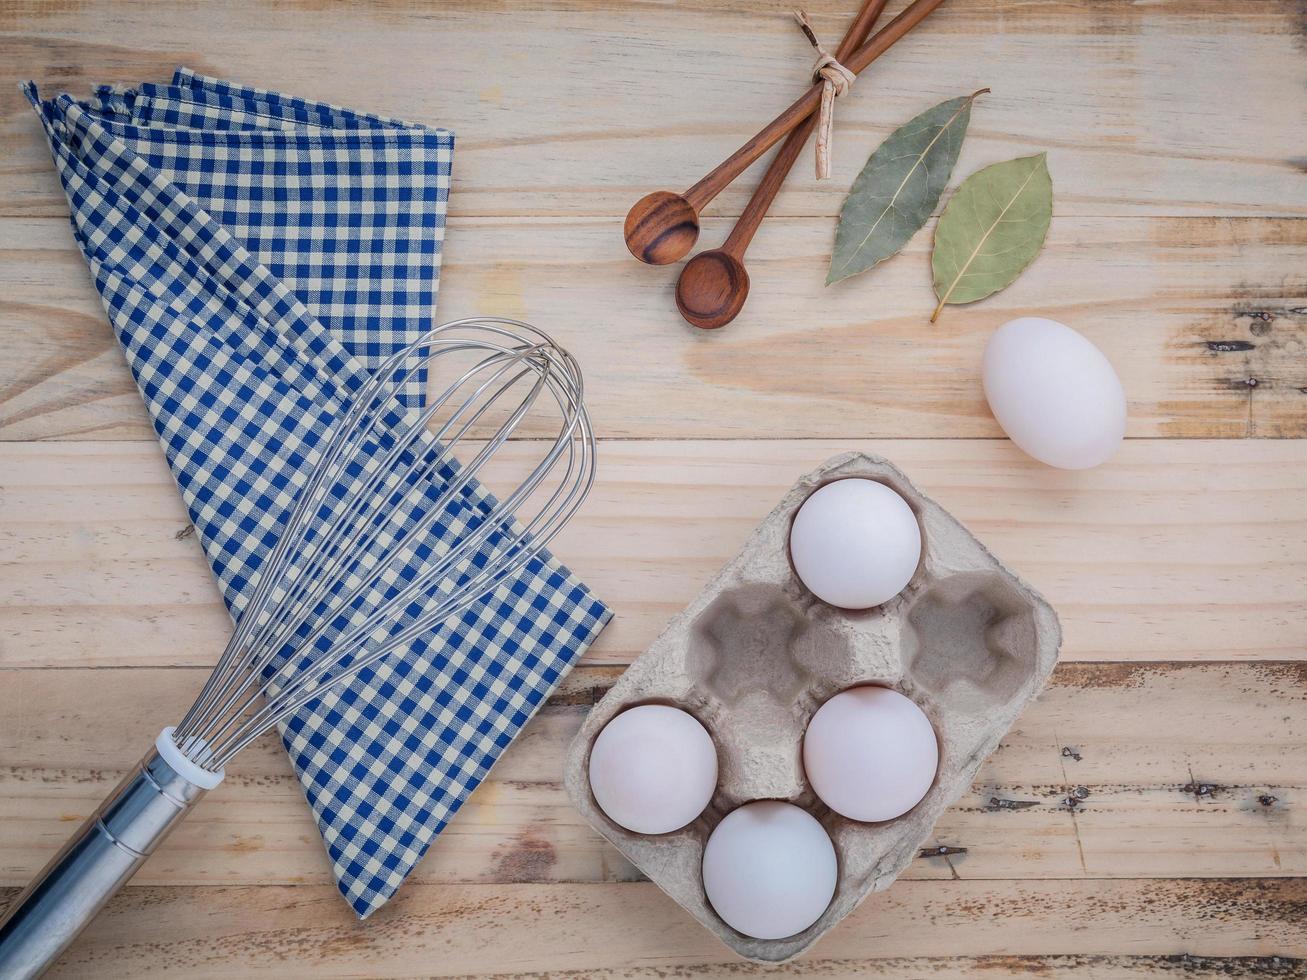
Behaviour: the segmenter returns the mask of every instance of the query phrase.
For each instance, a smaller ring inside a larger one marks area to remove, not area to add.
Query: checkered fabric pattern
[[[432,325],[453,144],[451,133],[201,77],[181,68],[170,84],[99,90],[91,100],[41,100],[33,83],[23,86],[45,129],[70,206],[72,225],[227,604],[237,618],[304,482],[326,429],[379,362]],[[322,834],[342,893],[361,918],[383,905],[505,749],[607,622],[611,613],[566,569],[545,553],[453,620],[296,713],[280,730]],[[419,404],[424,378],[415,365],[401,395],[408,405]],[[430,546],[439,550],[463,525],[438,521]],[[489,495],[473,484],[463,501],[468,513],[485,506]]]

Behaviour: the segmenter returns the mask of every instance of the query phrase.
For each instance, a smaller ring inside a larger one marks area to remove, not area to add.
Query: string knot
[[[813,80],[822,82],[833,87],[833,95],[837,98],[846,94],[857,76],[849,69],[843,65],[827,52],[822,51],[814,65],[813,72]]]
[[[855,73],[846,67],[822,45],[811,26],[804,12],[800,9],[794,9],[793,14],[800,28],[819,56],[813,66],[813,80],[822,84],[821,100],[819,109],[816,144],[816,176],[820,181],[831,177],[831,148],[833,140],[833,108],[835,99],[847,94],[856,77]]]

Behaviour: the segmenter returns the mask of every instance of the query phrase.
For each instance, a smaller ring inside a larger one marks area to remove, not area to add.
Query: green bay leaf
[[[988,166],[967,178],[951,197],[936,227],[932,264],[934,288],[939,302],[931,318],[933,323],[945,305],[975,302],[1008,286],[1031,263],[1042,247],[1052,218],[1052,183],[1044,153]]]
[[[951,99],[930,108],[896,130],[873,152],[852,186],[841,210],[827,281],[827,286],[866,270],[898,252],[925,223],[936,206],[956,163],[969,121],[971,104],[985,89],[971,95]]]

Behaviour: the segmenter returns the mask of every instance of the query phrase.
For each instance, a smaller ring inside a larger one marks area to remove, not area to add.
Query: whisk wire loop
[[[239,626],[254,626],[253,632],[239,628],[233,642],[255,653],[247,664],[237,663],[221,686],[210,699],[200,720],[227,717],[227,722],[211,732],[211,737],[220,737],[241,716],[230,713],[237,699],[245,696],[258,678],[265,679],[257,693],[267,696],[280,674],[295,662],[283,656],[281,669],[269,673],[268,669],[283,651],[268,641],[292,618],[303,616],[304,593],[318,582],[342,581],[342,562],[361,563],[386,525],[383,516],[394,512],[399,502],[392,496],[380,510],[382,516],[366,523],[363,535],[352,540],[342,532],[376,496],[381,480],[394,477],[393,464],[421,435],[444,399],[483,367],[497,359],[498,354],[470,369],[394,439],[381,460],[367,456],[367,482],[350,497],[345,508],[334,514],[328,512],[315,535],[323,544],[306,552],[307,560],[303,568],[289,559],[280,592],[258,590]],[[335,467],[345,452],[359,452],[356,444],[368,428],[361,424],[377,393],[388,383],[393,383],[402,354],[383,365],[368,387],[362,390],[343,424],[343,438],[331,443],[319,463],[314,480],[305,488],[287,528],[302,526],[295,518],[322,509],[334,488],[321,479]],[[435,439],[439,438],[490,384],[513,366],[510,362],[480,386],[457,408]],[[443,491],[451,498],[462,492],[486,455],[484,450]],[[436,476],[437,467],[446,465],[440,453],[428,453],[424,467],[405,479],[418,482]],[[354,590],[336,604],[348,609],[367,588],[367,580],[357,576]],[[413,537],[427,533],[442,511],[432,506],[421,526],[413,529]],[[299,647],[310,650],[331,625],[323,622],[315,633],[303,639]],[[296,541],[288,531],[281,539],[289,545],[304,548],[314,527],[303,524],[305,541]],[[445,444],[452,450],[467,430],[466,426]],[[266,606],[275,599],[274,611],[265,615]],[[512,429],[505,426],[500,430],[506,440]],[[474,418],[478,418],[490,407],[487,403]],[[520,406],[512,425],[523,415]],[[493,448],[502,444],[498,432]],[[501,354],[515,353],[501,347]],[[517,351],[515,361],[525,355]]]
[[[323,693],[449,622],[539,556],[589,492],[594,476],[594,437],[585,407],[581,372],[571,355],[531,325],[503,318],[474,318],[441,325],[386,361],[341,410],[274,546],[216,670],[173,734],[177,743],[198,765],[219,772],[238,751]],[[547,412],[557,418],[543,438],[530,433],[518,443],[538,455],[526,476],[501,500],[484,491],[478,478],[527,421]],[[433,371],[458,358],[473,358],[419,410],[401,406],[396,395],[420,351]],[[469,447],[465,463],[454,452]]]

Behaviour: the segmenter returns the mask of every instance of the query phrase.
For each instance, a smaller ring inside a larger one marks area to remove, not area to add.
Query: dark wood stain
[[[1161,409],[1174,417],[1162,423],[1166,435],[1196,435],[1201,426],[1224,414],[1231,435],[1278,438],[1307,437],[1307,416],[1300,397],[1307,385],[1307,316],[1302,315],[1301,297],[1307,295],[1307,278],[1266,284],[1239,282],[1230,287],[1226,308],[1205,305],[1171,335],[1167,346],[1172,358],[1182,364],[1194,375],[1194,399],[1162,403]],[[1238,224],[1235,231],[1227,231],[1232,246],[1248,240],[1262,241],[1259,230]]]
[[[492,876],[495,881],[517,883],[541,882],[550,880],[550,873],[557,861],[557,855],[553,845],[541,835],[540,827],[529,827],[516,836],[508,849],[497,858]]]
[[[1034,800],[1020,800],[1003,798],[991,796],[984,809],[991,812],[1002,811],[1011,811],[1022,810],[1038,806],[1040,801]]]
[[[1159,670],[1167,670],[1172,665],[1135,662],[1083,662],[1059,664],[1049,682],[1050,686],[1079,689],[1116,689],[1140,687]]]

